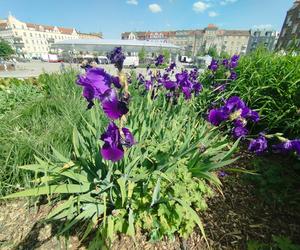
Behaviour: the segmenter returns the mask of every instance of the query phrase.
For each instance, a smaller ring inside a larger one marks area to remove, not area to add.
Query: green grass
[[[9,96],[0,94],[0,101],[2,110],[6,107],[5,113],[0,118],[0,139],[1,143],[0,148],[0,196],[16,190],[17,187],[27,185],[29,178],[27,174],[20,170],[15,166],[26,164],[34,161],[33,155],[44,155],[51,156],[51,145],[68,155],[71,151],[71,138],[74,125],[78,126],[81,121],[81,117],[85,112],[86,105],[81,97],[81,90],[74,84],[76,72],[71,71],[64,74],[54,74],[50,75],[46,74],[42,75],[38,80],[39,87],[43,90],[37,90],[37,88],[29,85],[21,85],[17,87],[13,86],[10,89],[13,100]],[[11,103],[9,108],[4,104],[7,100]],[[27,98],[19,98],[23,94]]]
[[[294,137],[300,135],[300,56],[295,56],[289,55],[283,56],[264,51],[258,51],[241,58],[237,71],[239,79],[230,86],[228,91],[229,95],[238,95],[253,109],[258,109],[262,118],[258,124],[257,131],[265,129],[271,132],[283,132],[287,136]]]

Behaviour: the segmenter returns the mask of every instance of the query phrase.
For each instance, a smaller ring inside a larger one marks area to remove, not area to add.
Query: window
[[[292,24],[291,20],[291,16],[288,16],[287,19],[287,25],[290,26],[291,26],[291,22]]]
[[[26,32],[23,32],[24,37],[26,37]]]
[[[32,37],[32,33],[30,33],[30,37]]]
[[[296,33],[297,29],[299,24],[298,23],[294,25],[292,31],[292,33]]]
[[[286,28],[284,28],[282,32],[282,36],[284,37],[286,33]]]

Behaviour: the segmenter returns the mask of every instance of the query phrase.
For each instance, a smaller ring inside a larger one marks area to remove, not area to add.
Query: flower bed
[[[298,139],[288,140],[279,133],[269,134],[265,131],[253,135],[253,128],[263,120],[263,116],[240,97],[231,95],[227,90],[236,84],[239,57],[234,55],[231,59],[220,62],[213,60],[202,82],[197,70],[175,72],[174,62],[162,71],[148,68],[147,75],[127,76],[122,72],[124,57],[121,48],[116,48],[110,55],[110,59],[115,65],[118,71],[118,76],[109,75],[103,68],[88,68],[85,74],[77,77],[77,86],[73,85],[74,95],[61,85],[61,79],[55,77],[55,86],[42,85],[46,97],[61,103],[50,111],[58,111],[62,124],[68,123],[66,138],[72,140],[66,143],[72,150],[63,150],[62,145],[49,143],[47,153],[35,149],[35,158],[19,168],[35,173],[31,187],[9,195],[3,198],[11,198],[33,196],[46,196],[53,208],[47,216],[47,221],[58,221],[63,224],[57,235],[65,235],[75,227],[83,240],[93,235],[89,247],[97,249],[105,246],[109,247],[119,233],[127,234],[134,239],[137,231],[143,233],[149,239],[156,241],[167,237],[171,239],[178,235],[184,238],[188,238],[197,226],[206,241],[205,229],[199,212],[207,210],[207,199],[213,197],[216,189],[221,191],[221,183],[219,178],[227,174],[219,170],[235,162],[234,154],[240,141],[249,142],[248,150],[262,155],[267,149],[295,155],[300,153]],[[164,58],[160,55],[155,62],[156,68],[163,64]],[[82,99],[77,95],[82,88]],[[74,106],[71,113],[65,110]],[[82,102],[83,98],[87,101],[86,106]],[[60,93],[58,100],[55,93]]]

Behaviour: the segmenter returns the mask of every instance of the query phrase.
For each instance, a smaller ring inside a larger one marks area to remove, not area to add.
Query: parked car
[[[139,57],[135,56],[127,56],[124,61],[124,65],[123,63],[124,67],[126,67],[135,68],[139,66]]]
[[[98,64],[109,64],[109,61],[107,57],[105,56],[99,56],[95,59],[97,59],[96,62]]]
[[[5,61],[0,59],[0,71],[4,71],[15,70],[15,63],[13,62]]]
[[[181,56],[179,59],[180,62],[185,63],[192,63],[193,61],[193,59],[187,56]]]

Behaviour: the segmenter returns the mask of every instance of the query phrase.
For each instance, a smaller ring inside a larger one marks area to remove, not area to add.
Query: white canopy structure
[[[173,44],[157,42],[146,41],[138,40],[124,40],[102,39],[77,39],[75,40],[66,40],[57,42],[51,45],[51,49],[57,50],[68,51],[76,51],[91,52],[96,51],[107,52],[111,51],[116,47],[121,47],[126,52],[137,52],[144,48],[146,52],[158,52],[162,49],[168,49],[171,53],[175,53],[179,52],[182,48]]]

